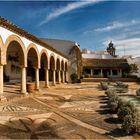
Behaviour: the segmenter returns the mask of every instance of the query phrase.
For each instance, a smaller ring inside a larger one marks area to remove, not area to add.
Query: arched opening
[[[49,77],[49,81],[53,81],[53,72],[55,69],[55,60],[53,56],[51,56],[50,59],[50,66]]]
[[[24,53],[24,52],[20,43],[16,41],[12,40],[14,41],[12,41],[7,44],[6,45],[5,47],[6,51],[5,49],[6,53],[6,65],[4,67],[4,82],[16,83],[20,83],[21,85],[21,68],[24,67],[25,67],[25,58],[26,60]]]
[[[35,73],[35,69],[38,68],[38,55],[35,49],[31,47],[28,51],[27,54],[27,81],[31,81],[31,82],[36,80],[35,77],[36,79]]]
[[[46,79],[46,69],[48,69],[48,58],[45,52],[44,51],[41,55],[40,61],[40,65],[39,76],[39,80],[44,82]]]
[[[59,58],[57,58],[56,65],[56,81],[59,82],[59,77],[60,79],[59,75],[60,69],[60,62]]]

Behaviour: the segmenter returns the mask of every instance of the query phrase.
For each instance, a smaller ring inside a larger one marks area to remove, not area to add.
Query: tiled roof
[[[83,67],[89,67],[104,68],[120,68],[125,69],[129,67],[129,66],[126,59],[84,59],[83,57],[82,61]]]
[[[72,41],[66,40],[52,39],[45,38],[41,38],[41,40],[45,42],[51,46],[55,49],[58,50],[67,56],[68,56],[71,49],[73,49],[73,47],[75,47],[79,49],[80,52],[80,49],[77,43]]]
[[[0,18],[0,26],[9,30],[17,34],[30,40],[48,49],[66,58],[69,58],[62,53],[52,47],[45,42],[33,35],[26,31],[22,29],[16,25],[5,19],[1,17]]]

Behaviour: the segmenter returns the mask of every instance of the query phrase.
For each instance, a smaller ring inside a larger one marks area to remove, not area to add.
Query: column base
[[[45,88],[50,88],[50,86],[49,85],[45,85],[44,89]]]
[[[22,95],[28,95],[28,92],[21,92]]]
[[[34,90],[39,92],[40,90],[41,89],[36,89]]]
[[[52,86],[56,86],[56,84],[54,83],[52,83]]]

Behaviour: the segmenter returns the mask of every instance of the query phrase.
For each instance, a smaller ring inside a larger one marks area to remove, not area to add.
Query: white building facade
[[[27,92],[26,85],[28,80],[30,81],[34,80],[35,82],[35,89],[39,91],[39,85],[40,73],[45,78],[44,86],[47,87],[49,86],[49,82],[50,80],[54,86],[57,83],[63,83],[68,80],[67,79],[67,68],[68,58],[61,53],[50,46],[36,37],[32,35],[20,28],[6,20],[2,18],[0,18],[0,92],[1,98],[3,95],[4,76],[6,77],[10,80],[20,81],[21,85],[21,93],[22,93],[26,94]],[[40,70],[40,69],[42,69],[41,73]]]

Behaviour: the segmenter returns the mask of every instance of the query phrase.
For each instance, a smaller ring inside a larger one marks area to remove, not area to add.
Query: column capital
[[[27,68],[27,66],[21,65],[20,64],[20,68]]]

